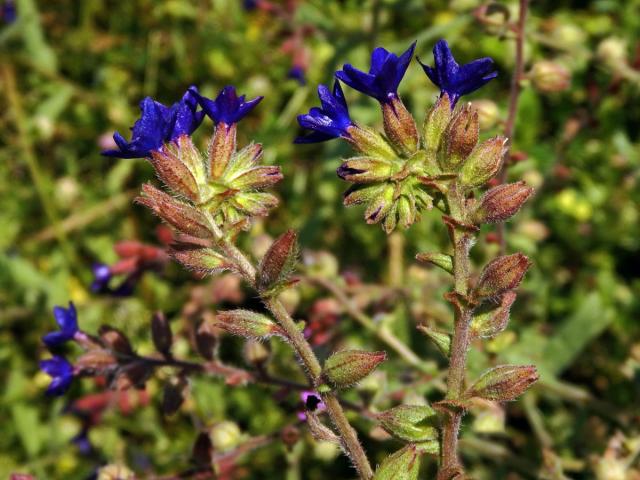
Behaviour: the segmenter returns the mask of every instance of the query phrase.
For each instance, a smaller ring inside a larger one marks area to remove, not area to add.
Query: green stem
[[[275,298],[263,296],[262,300],[284,330],[288,339],[302,362],[308,379],[315,388],[321,383],[322,368],[311,347],[298,327],[281,302]],[[358,439],[357,434],[350,424],[339,401],[333,392],[320,393],[330,417],[338,432],[343,448],[353,463],[361,479],[368,480],[373,476],[373,472],[365,453]],[[251,286],[255,287],[256,269],[239,249],[226,240],[220,240],[220,246],[223,250],[238,266],[244,278]]]

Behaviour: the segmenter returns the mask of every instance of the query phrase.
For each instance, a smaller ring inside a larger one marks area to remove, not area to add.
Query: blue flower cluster
[[[118,149],[102,151],[103,155],[111,157],[126,158],[141,158],[150,157],[153,151],[160,150],[165,143],[172,142],[182,135],[191,135],[200,125],[205,115],[209,116],[215,123],[224,123],[228,125],[236,123],[249,113],[262,99],[262,96],[246,102],[244,96],[238,97],[235,87],[231,86],[224,87],[215,100],[201,96],[195,86],[191,86],[179,101],[169,107],[146,96],[140,104],[141,115],[132,128],[131,140],[127,141],[118,131],[113,137]],[[198,112],[198,105],[203,109]]]
[[[415,41],[403,54],[399,56],[381,47],[375,49],[371,56],[371,65],[368,72],[361,71],[346,63],[341,70],[335,73],[336,78],[353,88],[377,100],[383,105],[392,102],[398,98],[398,88],[412,58],[416,45]],[[435,62],[434,67],[421,64],[429,79],[440,88],[442,94],[448,94],[453,107],[459,98],[476,90],[498,75],[493,60],[489,58],[481,58],[461,66],[456,62],[446,40],[439,40],[433,50]],[[348,128],[353,125],[340,84],[336,81],[332,95],[326,86],[320,85],[317,90],[323,108],[312,108],[309,113],[297,116],[301,127],[313,131],[310,135],[296,138],[295,143],[309,143],[320,142],[335,138],[349,136]]]
[[[59,327],[58,331],[51,332],[43,336],[42,340],[49,349],[54,349],[69,341],[76,339],[81,333],[78,326],[77,316],[77,312],[74,305],[71,301],[68,308],[55,306],[53,310],[55,320]],[[74,368],[62,355],[54,355],[51,359],[45,360],[40,362],[40,368],[53,379],[45,392],[49,395],[61,395],[68,390],[72,382],[74,374]]]

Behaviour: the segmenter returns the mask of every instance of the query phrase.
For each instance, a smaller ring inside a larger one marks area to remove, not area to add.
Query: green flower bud
[[[395,97],[389,102],[382,103],[383,123],[386,135],[399,152],[405,156],[409,156],[416,152],[419,142],[417,129],[415,121],[402,102],[399,97]]]
[[[382,464],[377,469],[372,480],[417,480],[419,474],[421,458],[420,457],[421,453],[414,444],[409,444],[403,448],[383,460]]]
[[[425,263],[429,263],[435,265],[447,272],[451,274],[453,273],[453,260],[452,256],[447,254],[436,252],[430,252],[428,253],[421,253],[416,255],[416,259],[421,262]]]
[[[260,339],[267,338],[274,335],[283,335],[281,328],[270,318],[261,314],[247,310],[239,309],[235,310],[218,312],[215,317],[214,325],[232,334],[251,339]]]
[[[337,175],[343,180],[354,183],[368,183],[387,180],[392,174],[392,169],[393,165],[390,161],[382,159],[367,157],[354,157],[344,161],[341,166],[337,169]]]
[[[173,258],[187,268],[200,273],[210,275],[227,270],[234,270],[235,266],[224,257],[212,249],[188,245],[174,245],[168,254]]]
[[[381,363],[386,359],[386,353],[382,351],[376,352],[372,352],[353,350],[345,350],[332,354],[325,362],[322,375],[333,385],[338,388],[344,388],[355,384],[370,373]]]
[[[529,75],[533,85],[538,90],[547,93],[558,92],[566,90],[570,87],[571,81],[571,73],[566,67],[554,62],[546,60],[542,60],[535,63]]]
[[[531,365],[525,366],[504,365],[493,368],[484,373],[477,382],[474,383],[466,393],[466,398],[479,397],[487,400],[500,401],[509,401],[514,400],[522,394],[534,383],[538,380],[539,376],[535,366]]]
[[[378,415],[377,419],[386,431],[400,439],[410,442],[422,442],[432,440],[437,440],[438,436],[437,423],[437,415],[434,409],[429,406],[423,405],[402,405],[386,411]]]
[[[479,134],[479,121],[477,111],[467,104],[455,114],[449,123],[443,135],[443,140],[442,148],[439,154],[440,165],[446,171],[455,171],[462,164],[472,151],[478,142]]]
[[[237,128],[235,123],[228,125],[224,123],[220,123],[216,128],[209,144],[208,150],[209,166],[209,174],[211,179],[218,179],[222,176],[231,160],[232,156],[236,150],[236,134]]]
[[[510,310],[516,298],[516,293],[512,291],[508,291],[502,296],[500,305],[475,312],[472,320],[470,329],[472,336],[482,338],[490,338],[504,331],[509,322]]]
[[[179,160],[175,147],[161,150],[156,150],[151,152],[152,158],[150,160],[155,170],[157,175],[164,184],[175,193],[195,202],[200,200],[200,194],[197,182],[193,175],[187,166]]]
[[[425,148],[434,152],[439,149],[444,132],[451,119],[452,114],[451,105],[448,94],[444,93],[438,100],[434,106],[427,112],[423,127],[423,139]]]
[[[524,255],[520,253],[510,255],[501,256],[490,262],[484,269],[472,294],[478,299],[494,298],[509,290],[517,288],[531,264],[530,260]]]
[[[368,127],[359,125],[351,125],[347,130],[349,136],[347,139],[357,151],[366,156],[392,160],[397,158],[396,152],[386,139],[378,132]]]
[[[488,140],[476,146],[471,153],[461,168],[459,176],[459,182],[464,186],[468,188],[478,187],[484,184],[499,172],[506,149],[506,138],[499,136]]]

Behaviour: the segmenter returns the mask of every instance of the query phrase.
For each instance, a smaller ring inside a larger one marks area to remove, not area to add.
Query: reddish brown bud
[[[168,357],[170,354],[173,338],[170,325],[165,315],[161,312],[155,312],[152,317],[151,323],[152,339],[157,350],[164,355]]]
[[[473,222],[477,224],[486,223],[495,223],[507,220],[518,212],[521,207],[534,192],[533,188],[529,187],[522,181],[514,183],[500,185],[491,189],[484,194],[472,216]]]
[[[497,306],[475,312],[471,324],[471,333],[473,337],[488,338],[492,337],[503,331],[508,324],[509,320],[511,307],[515,300],[517,295],[514,291],[507,291],[502,296],[501,303]]]
[[[170,416],[176,413],[184,401],[188,384],[186,378],[181,375],[180,376],[172,378],[166,383],[163,390],[162,411],[165,415]]]
[[[515,289],[520,283],[531,263],[527,257],[520,253],[509,255],[496,258],[492,261],[484,268],[477,285],[473,293],[475,297],[479,299],[494,298],[509,290]]]
[[[113,327],[102,325],[99,329],[98,333],[100,338],[107,348],[114,352],[130,356],[134,353],[129,340],[123,332]]]
[[[188,204],[179,201],[167,194],[149,184],[145,184],[142,188],[142,196],[136,198],[136,201],[150,209],[157,215],[169,224],[178,230],[186,234],[201,238],[211,238],[213,234],[211,232],[208,220],[197,210]]]
[[[413,117],[406,108],[399,97],[393,97],[392,101],[382,103],[383,124],[386,135],[399,152],[407,156],[409,156],[416,152],[418,147],[419,139],[416,125]]]
[[[192,450],[191,460],[196,467],[211,468],[213,457],[214,448],[210,436],[207,432],[200,432],[197,437]]]
[[[282,330],[273,320],[266,316],[258,313],[247,310],[237,309],[237,310],[217,312],[214,325],[232,334],[252,339],[256,339],[267,338],[274,335],[279,335],[283,334]]]
[[[211,179],[217,179],[222,176],[236,149],[236,123],[229,125],[222,122],[217,124],[213,135],[209,144],[208,152],[209,160],[209,174]]]
[[[289,230],[272,244],[260,263],[256,276],[256,283],[259,290],[265,291],[281,286],[287,281],[289,276],[295,268],[298,254],[297,234],[294,230]]]
[[[333,354],[326,360],[323,370],[323,375],[330,383],[339,388],[348,387],[358,382],[368,375],[381,363],[386,359],[386,354],[384,351],[372,352],[353,350],[345,350]]]
[[[150,160],[160,180],[170,189],[177,194],[181,195],[193,201],[199,201],[199,190],[196,180],[186,165],[184,165],[174,153],[169,149],[151,151],[152,158]]]
[[[454,171],[462,164],[472,151],[478,142],[479,134],[479,121],[477,111],[468,104],[458,111],[454,116],[449,123],[443,135],[443,143],[439,158],[442,168],[448,171]]]
[[[205,322],[207,321],[201,323],[196,332],[195,339],[196,349],[201,356],[207,360],[213,360],[215,355],[214,354],[217,343],[217,338],[214,332],[211,322]]]
[[[514,400],[522,394],[534,383],[538,380],[539,376],[535,366],[531,365],[525,366],[504,365],[493,368],[484,373],[477,382],[474,383],[466,393],[466,398],[479,397],[487,400],[500,401],[509,401]]]

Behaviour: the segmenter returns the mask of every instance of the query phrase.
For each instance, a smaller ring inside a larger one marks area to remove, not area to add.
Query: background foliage
[[[170,104],[192,83],[209,96],[228,83],[250,96],[265,95],[265,99],[240,127],[241,143],[253,139],[264,144],[267,163],[282,165],[286,180],[276,189],[283,206],[241,240],[259,257],[268,234],[277,235],[290,226],[300,230],[300,245],[320,256],[320,272],[344,290],[343,272],[363,309],[410,344],[432,367],[443,364],[436,350],[413,327],[421,321],[446,327],[449,316],[442,295],[449,282],[443,274],[417,266],[412,256],[445,245],[444,228],[428,215],[406,233],[405,242],[363,222],[361,209],[343,209],[340,195],[346,186],[334,175],[344,148],[336,142],[314,146],[293,146],[297,115],[316,103],[315,84],[331,82],[332,73],[345,62],[364,67],[372,47],[380,45],[399,53],[417,38],[417,55],[430,63],[432,44],[444,36],[462,61],[488,55],[497,60],[500,77],[470,98],[495,100],[498,115],[484,134],[493,136],[502,130],[513,62],[513,43],[499,27],[486,27],[473,15],[480,1],[313,0],[278,4],[284,13],[246,9],[236,0],[40,1],[16,0],[17,21],[0,25],[0,248],[0,419],[0,477],[19,470],[45,478],[85,478],[106,462],[122,462],[141,475],[174,473],[187,468],[196,430],[206,425],[218,433],[217,448],[232,447],[258,435],[272,435],[266,445],[239,458],[231,478],[349,478],[353,473],[332,445],[312,442],[303,428],[301,441],[288,449],[279,437],[281,429],[297,421],[298,395],[261,386],[233,387],[216,378],[195,378],[190,397],[177,415],[164,419],[158,408],[163,376],[123,399],[105,398],[105,406],[92,414],[91,452],[83,452],[71,441],[83,428],[76,401],[105,389],[91,380],[80,381],[66,397],[53,400],[42,395],[48,378],[38,371],[37,361],[45,355],[39,336],[53,328],[52,307],[75,301],[82,327],[91,332],[105,322],[125,330],[140,351],[151,352],[149,321],[152,311],[163,310],[183,337],[177,347],[189,356],[187,333],[193,320],[184,310],[198,284],[203,296],[215,294],[222,300],[204,309],[211,313],[221,305],[253,302],[233,285],[197,280],[173,264],[159,274],[146,274],[131,299],[97,296],[89,291],[92,262],[114,263],[113,243],[129,238],[159,245],[155,219],[131,202],[139,184],[150,178],[152,170],[144,161],[111,160],[98,155],[116,128],[124,133],[138,115],[137,102],[146,94]],[[506,405],[506,425],[500,408],[479,408],[465,423],[463,451],[477,478],[566,478],[638,479],[640,370],[638,189],[640,154],[640,0],[532,1],[526,48],[527,68],[542,59],[551,59],[572,71],[571,88],[557,93],[542,93],[527,82],[522,94],[514,144],[517,162],[509,172],[536,187],[537,195],[508,227],[508,251],[521,250],[534,261],[513,314],[512,328],[473,353],[469,362],[474,373],[499,360],[539,365],[542,383],[518,403]],[[348,394],[350,400],[378,407],[411,395],[437,396],[437,378],[418,378],[392,357],[379,377]],[[406,104],[419,118],[438,93],[414,63],[399,90]],[[331,345],[382,347],[342,312],[328,328]],[[318,301],[332,295],[303,281],[297,294],[288,299],[298,318],[311,320]],[[355,422],[374,463],[398,447],[361,418]],[[381,124],[376,102],[348,90],[352,117],[367,124]],[[290,352],[273,340],[274,370],[296,379]],[[243,366],[240,341],[224,338],[221,352],[227,362]],[[473,254],[478,263],[497,252],[488,229]],[[306,86],[287,76],[294,62],[306,67]],[[515,14],[513,1],[497,3]],[[195,136],[204,146],[207,127]],[[229,287],[237,298],[218,294]],[[379,391],[383,384],[395,397]]]

